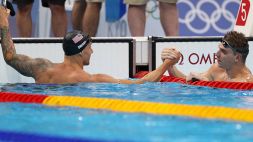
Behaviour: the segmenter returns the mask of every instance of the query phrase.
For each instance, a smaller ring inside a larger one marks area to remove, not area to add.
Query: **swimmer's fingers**
[[[181,56],[181,53],[179,51],[175,50],[167,50],[166,52],[162,52],[161,55],[162,60],[167,59],[174,60],[175,59],[179,60]]]

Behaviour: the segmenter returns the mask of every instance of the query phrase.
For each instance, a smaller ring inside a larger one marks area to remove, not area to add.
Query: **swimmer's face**
[[[224,69],[230,69],[235,63],[236,58],[236,54],[233,52],[232,48],[225,48],[223,44],[221,42],[218,47],[218,49],[217,54],[216,52],[219,67],[223,68]]]
[[[91,55],[93,52],[91,45],[93,43],[89,43],[85,49],[81,52],[83,59],[83,65],[89,65],[90,63],[90,59]]]

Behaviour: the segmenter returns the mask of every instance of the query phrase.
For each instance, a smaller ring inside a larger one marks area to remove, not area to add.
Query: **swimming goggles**
[[[230,45],[226,40],[223,39],[220,41],[222,45],[226,48],[230,48],[235,52],[237,52],[243,54],[248,54],[249,50],[247,46],[246,49],[242,48],[236,48]]]

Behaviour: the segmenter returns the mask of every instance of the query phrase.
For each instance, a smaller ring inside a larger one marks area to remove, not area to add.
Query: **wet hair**
[[[237,52],[241,54],[242,56],[243,63],[247,62],[246,61],[247,56],[249,52],[249,46],[248,41],[244,34],[236,31],[231,31],[227,33],[224,36],[223,40],[225,40],[232,48],[235,55],[235,52]]]

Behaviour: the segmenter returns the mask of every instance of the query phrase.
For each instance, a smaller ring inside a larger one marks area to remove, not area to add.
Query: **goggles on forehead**
[[[226,40],[223,39],[220,41],[222,45],[226,48],[230,48],[235,52],[237,52],[243,54],[247,54],[249,51],[248,47],[246,50],[244,50],[241,48],[236,48],[230,45]]]

